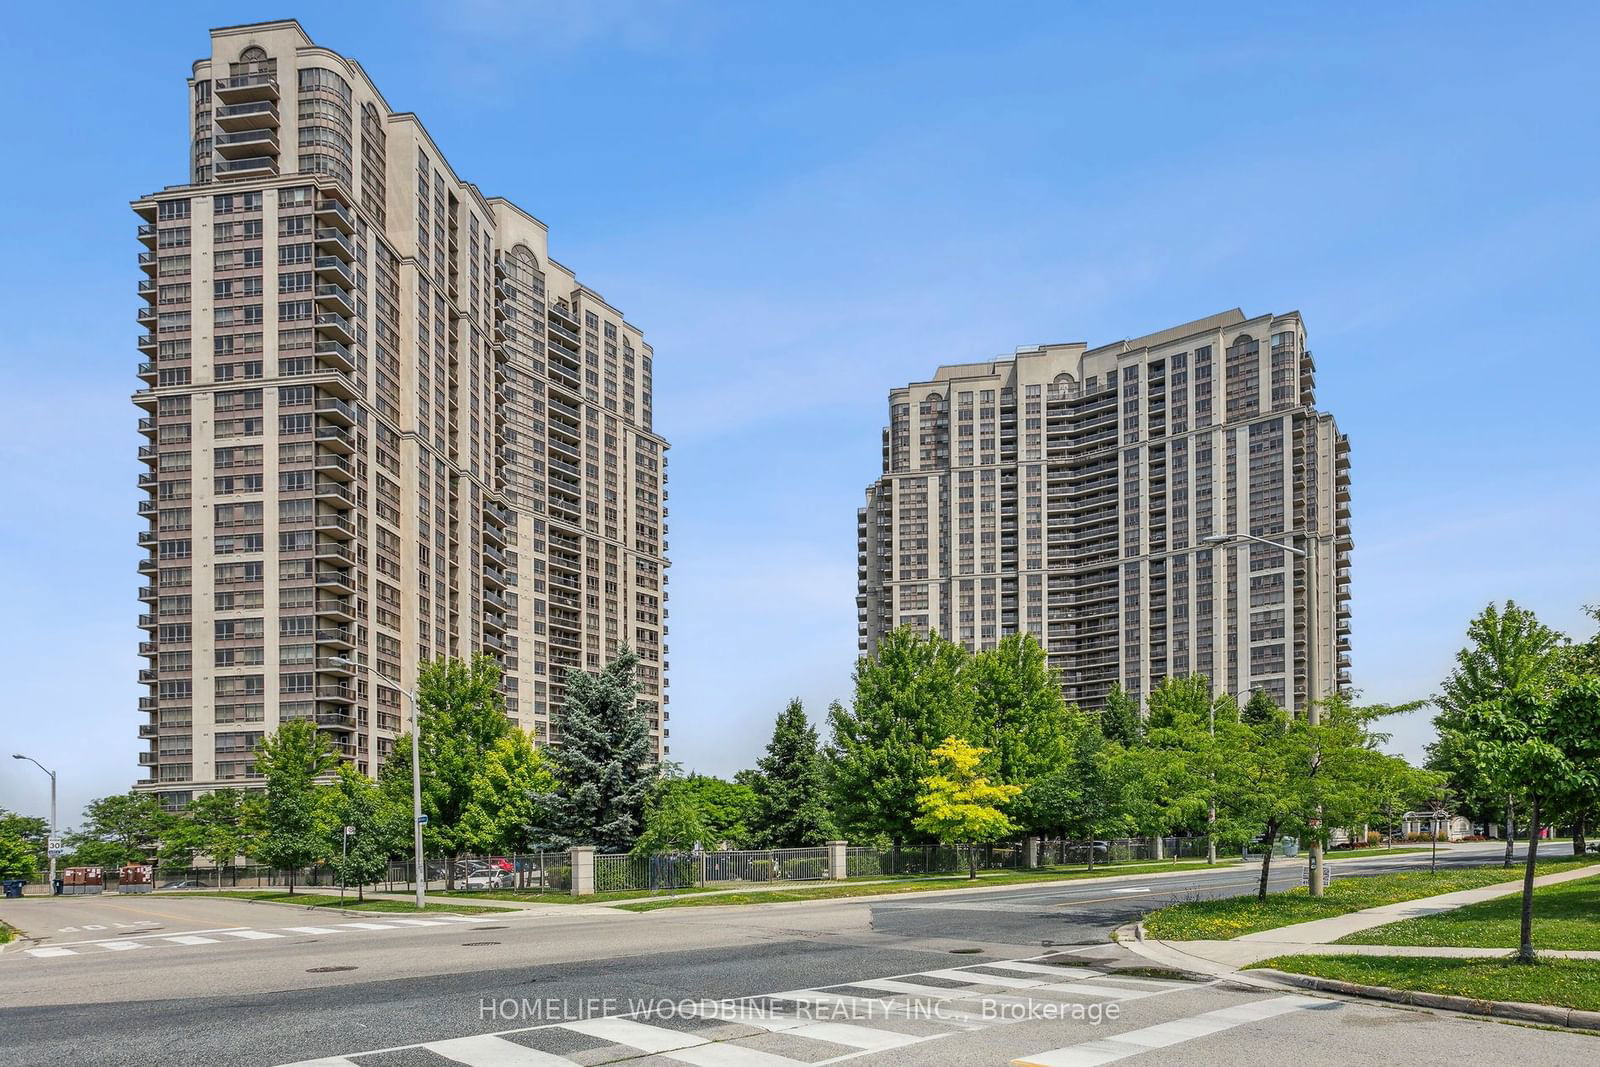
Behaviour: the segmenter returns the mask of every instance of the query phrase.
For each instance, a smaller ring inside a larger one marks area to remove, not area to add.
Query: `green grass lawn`
[[[1545,958],[1529,966],[1501,958],[1456,958],[1347,955],[1291,955],[1266,960],[1250,965],[1362,984],[1488,1000],[1547,1004],[1587,1010],[1600,1010],[1600,960]]]
[[[695,886],[668,890],[632,890],[612,891],[581,897],[562,892],[540,892],[528,890],[481,890],[429,891],[429,898],[442,897],[453,899],[484,899],[512,901],[534,904],[581,904],[604,903],[611,901],[649,899],[715,891],[716,886],[704,887]]]
[[[1409,871],[1366,877],[1334,878],[1322,899],[1311,898],[1304,887],[1269,895],[1263,902],[1253,895],[1183,902],[1149,913],[1144,920],[1147,935],[1160,940],[1226,940],[1255,932],[1349,913],[1372,907],[1520,879],[1521,865],[1508,870],[1497,864],[1437,871]],[[1588,865],[1593,861],[1565,858],[1539,862],[1540,874],[1551,874]]]
[[[671,907],[720,906],[774,903],[969,888],[975,885],[988,886],[1079,880],[1129,874],[1153,873],[1203,865],[1203,861],[1182,861],[1177,863],[1163,862],[1101,866],[1091,872],[1084,868],[982,872],[976,882],[963,875],[945,875],[876,881],[811,883],[801,887],[764,890],[755,889],[670,899],[655,899],[618,904],[619,909],[642,912]],[[1232,859],[1218,862],[1219,867],[1238,863]]]
[[[181,897],[192,899],[227,898],[290,904],[311,908],[330,908],[370,912],[401,913],[418,913],[414,903],[408,900],[370,898],[358,903],[352,893],[341,902],[340,897],[302,891],[292,895],[282,890],[234,890],[218,892],[155,893],[150,895]],[[428,903],[425,911],[464,914],[504,913],[507,909],[465,905]]]
[[[0,945],[6,944],[15,937],[15,929],[0,921]]]
[[[1388,848],[1379,847],[1348,850],[1329,850],[1325,852],[1325,858],[1329,860],[1405,854],[1430,851],[1427,846],[1418,847],[1408,846]]]
[[[1335,943],[1348,944],[1513,948],[1520,946],[1521,893],[1466,906],[1454,911],[1397,922],[1348,935]],[[1535,889],[1533,936],[1536,948],[1564,950],[1600,950],[1600,876]]]

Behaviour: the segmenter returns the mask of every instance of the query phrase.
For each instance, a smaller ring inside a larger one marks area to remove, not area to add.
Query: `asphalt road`
[[[1171,900],[1250,892],[1254,869],[1224,868],[1169,875],[761,907],[671,909],[643,914],[586,908],[405,921],[194,897],[31,898],[0,903],[0,917],[31,936],[0,954],[0,1062],[21,1065],[78,1062],[264,1067],[337,1056],[329,1067],[402,1067],[413,1064],[785,1064],[855,1059],[873,1064],[1104,1063],[1131,1056],[1144,1063],[1438,1064],[1584,1062],[1600,1055],[1597,1039],[1333,1000],[1293,997],[1121,971],[1145,964],[1108,941],[1111,929]],[[1427,863],[1420,855],[1335,863],[1336,878]],[[1442,864],[1482,863],[1498,856],[1492,847],[1450,852]],[[1276,888],[1301,882],[1298,863],[1275,873]]]

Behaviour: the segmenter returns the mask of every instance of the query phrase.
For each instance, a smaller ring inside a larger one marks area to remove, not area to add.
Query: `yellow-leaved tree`
[[[969,879],[977,878],[976,845],[993,841],[1015,831],[1016,826],[1001,808],[1023,791],[1020,786],[991,783],[981,772],[981,761],[988,751],[956,737],[948,737],[929,753],[938,772],[921,780],[922,791],[916,802],[920,813],[914,823],[916,828],[948,843],[969,845]]]

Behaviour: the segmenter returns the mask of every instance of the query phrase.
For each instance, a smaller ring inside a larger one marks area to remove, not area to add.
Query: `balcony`
[[[504,530],[493,522],[485,520],[482,531],[486,543],[491,542],[499,548],[504,548],[507,544],[507,539]]]
[[[319,532],[335,538],[346,540],[353,539],[356,535],[355,525],[347,518],[335,513],[320,513],[315,518],[315,529]]]
[[[316,328],[322,337],[316,342],[315,354],[319,360],[330,364],[346,374],[355,372],[355,360],[347,345],[355,341],[355,333],[350,322],[343,316],[333,313],[322,313],[316,317]]]
[[[332,451],[318,449],[314,459],[314,469],[319,473],[335,480],[346,481],[354,480],[356,470],[346,457]]]
[[[278,171],[278,162],[276,156],[258,156],[233,160],[220,160],[214,165],[213,174],[215,178],[244,178],[270,176],[276,175]]]
[[[256,157],[265,158],[269,157],[276,158],[279,153],[278,133],[275,128],[260,129],[221,134],[214,138],[213,145],[217,154],[228,160],[243,160]]]
[[[152,668],[141,669],[138,673],[138,682],[142,684],[156,684],[158,680],[158,672]]]
[[[324,283],[315,287],[315,298],[318,306],[346,316],[352,316],[356,313],[352,294],[346,289],[336,284]]]
[[[330,255],[316,257],[314,264],[315,272],[326,282],[335,283],[347,289],[353,288],[355,281],[353,273],[349,265],[338,257]]]
[[[507,630],[505,617],[496,612],[488,611],[484,613],[482,622],[485,631],[491,631],[503,635]]]
[[[138,588],[138,599],[147,602],[153,603],[158,599],[159,594],[156,586],[150,585],[145,585]]]
[[[315,689],[315,694],[318,700],[327,700],[342,703],[355,703],[355,691],[347,686],[339,685],[317,685]]]
[[[346,649],[353,648],[352,634],[349,629],[342,627],[318,628],[315,633],[315,640],[318,645],[323,645]]]
[[[315,428],[315,441],[328,450],[350,455],[354,450],[354,439],[348,431],[339,426],[321,425]]]
[[[142,739],[156,738],[158,729],[155,723],[145,723],[138,726],[138,736]]]
[[[158,265],[158,258],[154,252],[140,252],[137,258],[138,265],[148,274],[153,276],[157,273]]]
[[[156,642],[152,641],[140,641],[138,647],[138,653],[140,656],[153,657],[157,655],[159,650]]]
[[[153,766],[157,764],[158,758],[156,753],[151,751],[142,751],[138,753],[138,763],[142,766]]]
[[[348,404],[336,397],[317,397],[314,408],[315,412],[347,427],[354,426],[355,422],[355,412]]]
[[[157,432],[157,425],[154,417],[146,416],[138,419],[138,432],[148,437],[154,437]]]
[[[354,595],[356,588],[354,580],[348,572],[333,570],[317,571],[315,578],[315,585],[320,590],[339,593],[347,595]]]
[[[338,541],[319,541],[314,546],[313,555],[315,559],[350,565],[354,564],[355,558],[349,547],[345,543]]]
[[[275,101],[279,99],[279,87],[275,73],[260,72],[237,75],[233,77],[214,79],[212,85],[213,95],[219,100],[227,104],[239,104],[255,101]]]
[[[322,617],[334,619],[341,622],[353,622],[355,618],[351,602],[343,598],[323,597],[316,601],[315,614]]]
[[[509,586],[504,574],[493,567],[486,567],[483,572],[483,581],[485,585],[502,591]]]
[[[342,657],[318,657],[315,661],[316,672],[349,677],[355,675],[355,665],[344,661]]]
[[[152,530],[144,530],[137,533],[137,544],[143,547],[150,547],[156,545],[158,538],[156,531]]]
[[[147,630],[154,630],[158,625],[154,614],[148,613],[143,613],[138,616],[137,625],[139,628]]]
[[[152,466],[157,462],[159,455],[157,447],[153,445],[144,445],[139,447],[138,452],[138,459]]]
[[[158,511],[157,502],[151,499],[138,501],[137,511],[139,515],[147,517],[155,514]]]
[[[136,566],[136,571],[142,575],[149,576],[157,573],[159,568],[158,561],[153,557],[147,556],[140,559]]]
[[[315,210],[319,223],[334,227],[347,234],[355,232],[354,220],[348,207],[337,201],[325,198],[318,201]]]
[[[317,481],[314,488],[314,496],[318,499],[328,502],[339,508],[347,510],[355,507],[356,503],[354,496],[348,487],[340,483],[331,481]]]
[[[269,100],[230,104],[215,108],[213,112],[214,122],[220,129],[231,132],[278,127],[279,117],[277,104]]]
[[[149,248],[154,249],[157,243],[157,226],[151,222],[138,225],[136,233],[137,238]]]
[[[330,252],[347,262],[353,262],[356,258],[354,249],[346,235],[338,229],[331,227],[323,227],[316,230],[315,239],[317,247],[325,252]]]

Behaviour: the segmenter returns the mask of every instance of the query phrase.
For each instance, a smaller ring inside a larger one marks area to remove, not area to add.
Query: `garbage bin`
[[[15,879],[8,879],[3,882],[3,889],[5,898],[20,898],[23,894],[24,881]]]

